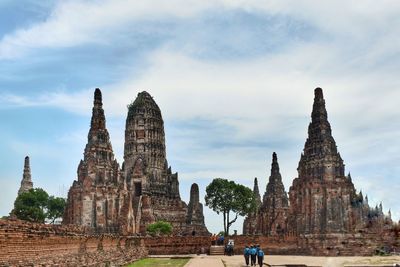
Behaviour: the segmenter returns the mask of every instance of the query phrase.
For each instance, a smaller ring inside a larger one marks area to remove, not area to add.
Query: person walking
[[[256,259],[258,260],[257,254],[258,256],[258,252],[260,249],[260,245],[258,244],[255,246],[256,250]],[[257,262],[258,264],[258,261]]]
[[[250,250],[249,246],[246,245],[244,251],[244,255],[246,266],[249,266]]]
[[[256,256],[257,254],[256,247],[253,245],[250,250],[251,264],[251,266],[256,266]]]
[[[262,249],[260,247],[257,253],[257,260],[260,267],[262,267],[264,259],[264,253]]]

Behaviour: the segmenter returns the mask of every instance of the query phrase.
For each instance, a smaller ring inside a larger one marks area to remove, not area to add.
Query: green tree
[[[54,223],[57,218],[61,218],[63,215],[66,203],[66,200],[63,198],[51,196],[48,198],[47,209],[46,218],[49,219],[54,225]]]
[[[17,218],[33,222],[37,222],[44,223],[46,216],[46,211],[49,197],[47,193],[43,189],[39,188],[34,188],[36,189],[31,189],[27,192],[22,193],[16,198],[13,212]]]
[[[158,234],[164,235],[168,235],[172,233],[172,230],[173,228],[171,224],[167,222],[163,221],[158,221],[154,223],[149,225],[148,224],[147,231],[152,235],[160,235]]]
[[[206,188],[205,204],[218,214],[221,213],[223,214],[224,227],[224,232],[229,236],[229,229],[232,224],[237,221],[238,216],[244,216],[247,214],[256,210],[256,202],[255,197],[251,189],[239,184],[237,184],[233,181],[228,181],[227,179],[219,178],[215,178]],[[231,221],[230,216],[231,211],[236,215]]]

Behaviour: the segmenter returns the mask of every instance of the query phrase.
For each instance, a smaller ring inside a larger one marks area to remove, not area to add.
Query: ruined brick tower
[[[19,195],[24,192],[28,192],[29,190],[33,188],[33,184],[31,176],[30,162],[30,158],[27,156],[26,155],[24,162],[24,164],[23,177],[21,181],[21,185],[18,191],[18,195]]]
[[[287,228],[288,204],[288,199],[282,180],[281,174],[280,174],[278,161],[276,153],[274,151],[271,167],[271,174],[268,180],[268,183],[263,197],[263,201],[258,200],[260,196],[258,187],[257,178],[255,178],[253,191],[259,204],[256,212],[248,216],[245,220],[243,229],[243,233],[246,234],[279,235],[285,232]]]
[[[350,175],[345,176],[345,167],[334,140],[329,122],[322,90],[321,88],[316,88],[312,113],[312,119],[308,129],[308,135],[298,167],[298,178],[295,178],[289,192],[290,200],[290,220],[291,228],[300,234],[352,233],[357,226],[363,227],[371,216],[378,216],[383,217],[383,214],[372,214],[368,206],[364,201],[362,195],[357,194],[351,179]]]
[[[191,187],[190,196],[190,200],[188,206],[188,210],[186,220],[186,224],[190,227],[192,231],[191,235],[207,235],[209,234],[208,230],[204,227],[205,223],[204,224],[203,205],[200,203],[199,198],[199,188],[198,186],[195,182]]]
[[[358,231],[364,231],[368,228],[382,229],[387,225],[391,226],[391,218],[384,215],[381,205],[374,208],[369,207],[367,197],[364,198],[361,192],[357,193],[350,175],[345,176],[345,167],[334,140],[325,105],[322,89],[316,87],[312,114],[312,118],[308,128],[308,135],[298,167],[298,178],[294,179],[289,191],[289,201],[283,184],[276,153],[273,154],[271,173],[261,207],[254,213],[249,214],[245,220],[243,227],[243,234],[281,235],[287,233],[317,237],[329,234],[353,234]],[[258,195],[258,186],[255,181],[254,194]]]
[[[285,232],[287,228],[287,219],[289,206],[288,205],[288,198],[282,181],[282,177],[280,173],[279,165],[277,155],[274,151],[272,158],[271,172],[263,199],[263,203],[261,209],[262,218],[261,225],[261,233],[265,235],[277,235],[281,234]]]
[[[136,218],[137,226],[140,232],[144,232],[148,224],[161,220],[171,222],[175,231],[186,234],[191,231],[186,223],[186,219],[188,211],[186,203],[181,200],[179,190],[178,174],[172,172],[170,167],[166,159],[166,153],[164,125],[160,109],[152,97],[146,91],[139,93],[133,104],[129,104],[126,122],[125,139],[123,172],[127,182],[128,188],[133,193],[133,205]],[[203,222],[203,230],[206,229]]]
[[[145,234],[148,224],[163,220],[171,223],[176,234],[188,235],[194,231],[199,234],[208,234],[204,221],[201,204],[193,202],[190,209],[180,198],[179,189],[178,174],[171,171],[166,159],[165,138],[163,121],[160,109],[150,95],[146,92],[139,93],[135,101],[128,106],[128,115],[126,121],[124,155],[124,162],[121,170],[115,159],[105,121],[101,91],[96,88],[94,96],[94,104],[92,118],[83,160],[79,163],[78,172],[78,180],[74,182],[68,194],[68,199],[63,223],[82,225],[99,232],[117,232],[125,234],[134,233]],[[188,217],[193,218],[187,222]],[[197,200],[194,194],[193,199]]]
[[[260,209],[262,205],[261,198],[259,191],[258,180],[256,176],[254,179],[253,193],[255,197],[256,201],[256,211],[249,214],[247,216],[244,220],[243,227],[243,234],[260,234],[260,228],[259,230],[260,224]]]
[[[106,128],[106,122],[103,107],[101,90],[96,89],[94,95],[94,103],[90,128],[88,136],[88,142],[84,151],[84,158],[80,163],[78,167],[78,180],[73,182],[73,184],[69,191],[67,204],[64,215],[63,223],[68,224],[74,224],[86,226],[95,229],[100,232],[135,232],[134,218],[132,210],[132,200],[130,192],[127,190],[125,181],[121,175],[119,165],[115,159],[108,131]]]

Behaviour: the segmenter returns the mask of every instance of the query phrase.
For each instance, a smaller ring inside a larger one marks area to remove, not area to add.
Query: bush
[[[168,235],[172,233],[172,230],[173,228],[171,224],[167,222],[163,221],[159,221],[149,225],[148,226],[146,231],[152,235]]]

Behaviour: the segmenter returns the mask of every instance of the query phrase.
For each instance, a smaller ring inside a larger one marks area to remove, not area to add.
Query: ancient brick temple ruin
[[[259,205],[257,211],[246,218],[244,223],[243,232],[245,234],[279,235],[285,232],[287,228],[287,219],[289,207],[288,204],[288,198],[284,187],[279,169],[279,165],[276,153],[274,151],[271,168],[271,174],[263,197],[263,201],[258,200]],[[257,178],[255,178],[254,192],[256,196],[256,199],[260,199],[260,197]]]
[[[30,160],[29,156],[26,156],[24,162],[23,175],[17,197],[23,193],[28,191],[33,188],[33,184],[32,180],[30,164]],[[14,212],[14,208],[10,213],[10,216],[13,217],[15,216]]]
[[[161,220],[169,222],[173,225],[175,234],[187,235],[191,234],[200,235],[208,235],[208,231],[205,226],[202,211],[202,206],[199,201],[197,184],[192,186],[191,197],[189,206],[180,198],[178,177],[178,173],[172,173],[171,168],[167,163],[166,156],[164,125],[160,109],[151,96],[146,92],[139,93],[135,101],[128,106],[128,113],[126,121],[124,155],[124,162],[121,168],[115,159],[108,132],[102,103],[102,95],[100,90],[96,88],[94,96],[94,104],[91,125],[88,136],[88,142],[85,149],[84,156],[78,167],[78,180],[74,181],[69,193],[63,223],[86,226],[98,232],[117,232],[125,234],[139,233],[144,235],[148,224]]]
[[[19,195],[24,192],[28,192],[29,190],[33,188],[33,184],[32,180],[30,164],[30,160],[29,156],[26,156],[24,161],[23,178],[22,178],[20,187],[18,191],[18,195]]]
[[[364,232],[374,229],[390,228],[392,224],[391,218],[383,213],[382,206],[371,208],[368,204],[368,198],[363,196],[361,192],[357,193],[350,175],[345,175],[345,167],[333,137],[325,105],[322,89],[316,88],[311,121],[308,128],[308,135],[298,167],[298,178],[294,179],[289,191],[289,201],[283,185],[276,154],[274,152],[271,173],[262,204],[255,213],[249,214],[244,223],[243,230],[244,234],[281,235],[288,233],[293,233],[301,235],[351,234]],[[258,187],[254,194],[258,194]]]

